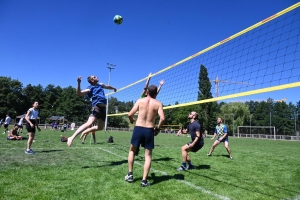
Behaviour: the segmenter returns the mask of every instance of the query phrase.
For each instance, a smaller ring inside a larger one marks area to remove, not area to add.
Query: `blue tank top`
[[[91,90],[90,91],[88,95],[88,96],[91,100],[92,102],[92,106],[96,106],[98,104],[105,104],[105,105],[107,104],[107,100],[105,96],[104,89],[104,87],[102,85],[99,84],[95,85],[91,85],[86,88]]]

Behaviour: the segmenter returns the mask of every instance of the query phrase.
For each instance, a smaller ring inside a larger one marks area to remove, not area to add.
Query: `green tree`
[[[17,80],[13,80],[9,77],[6,77],[0,76],[0,83],[1,81],[0,88],[0,119],[5,117],[6,113],[7,115],[8,113],[13,120],[17,115],[22,114],[25,112],[24,108],[24,103],[26,103],[22,100],[24,99],[22,92],[22,83]]]
[[[229,133],[236,133],[238,125],[239,126],[243,126],[247,121],[248,116],[249,118],[250,113],[248,105],[244,103],[238,102],[232,102],[234,103],[230,103],[222,105],[220,109],[221,111],[221,116],[219,116],[223,119],[223,123],[226,124],[229,129]]]
[[[199,114],[199,121],[204,129],[209,131],[209,133],[213,132],[218,112],[218,106],[217,102],[211,102],[209,103],[204,103],[199,105],[197,111]],[[198,100],[202,100],[209,99],[213,98],[211,91],[212,86],[209,78],[208,77],[208,73],[207,68],[203,65],[200,66],[199,80],[198,78],[199,87],[198,96]]]

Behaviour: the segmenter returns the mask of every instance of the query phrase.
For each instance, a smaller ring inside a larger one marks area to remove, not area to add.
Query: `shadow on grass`
[[[64,150],[41,150],[43,151],[39,151],[39,153],[49,153],[62,151]]]
[[[98,166],[85,166],[81,167],[84,169],[91,168],[98,168],[110,166],[114,166],[121,165],[129,162],[127,160],[123,160],[121,161],[111,162],[110,164]]]
[[[201,170],[202,169],[203,170],[203,169],[211,169],[211,166],[210,165],[198,165],[198,166],[194,166],[195,168],[194,169],[198,169],[199,170],[200,169]],[[193,170],[193,169],[192,170]]]
[[[233,182],[221,180],[217,178],[215,178],[211,176],[202,174],[202,175],[197,174],[196,171],[190,170],[187,171],[196,176],[194,177],[198,176],[202,177],[215,181],[215,182],[229,185],[236,189],[238,188],[243,190],[258,194],[263,195],[269,198],[281,199],[281,197],[280,196],[276,196],[276,194],[268,194],[267,192],[261,191],[256,190],[258,189],[254,189],[251,187],[247,187],[235,184],[231,183]],[[217,172],[221,174],[226,174],[226,172],[214,170],[211,171]],[[240,175],[231,174],[232,177],[240,178]],[[273,189],[269,191],[274,191]]]
[[[178,174],[172,175],[174,176],[168,175],[156,176],[155,173],[151,173],[151,178],[149,179],[153,180],[151,184],[152,185],[157,184],[161,182],[166,181],[173,179],[178,180],[184,180],[184,175],[182,174]]]
[[[174,158],[166,157],[164,158],[153,159],[152,162],[159,161],[169,161],[174,160]]]
[[[227,154],[224,154],[220,155],[213,155],[211,156],[218,157],[224,157],[229,158],[231,157]]]

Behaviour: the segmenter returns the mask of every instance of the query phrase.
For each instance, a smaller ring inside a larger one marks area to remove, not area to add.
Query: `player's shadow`
[[[159,161],[169,161],[174,160],[174,158],[166,157],[164,158],[160,158],[151,160],[154,162]]]
[[[43,153],[49,153],[62,151],[64,150],[43,150],[38,152]]]
[[[214,155],[212,156],[219,157],[224,157],[229,158],[231,157],[227,154],[224,154],[220,155]]]
[[[184,180],[184,175],[182,174],[178,174],[172,175],[174,176],[168,175],[156,176],[155,173],[151,173],[151,178],[150,178],[152,181],[151,185],[157,184],[161,182],[166,181],[173,179],[178,180]]]
[[[129,162],[127,161],[129,160],[124,160],[120,161],[112,162],[109,164],[98,166],[84,166],[81,168],[100,168],[110,166],[116,166],[121,165]]]
[[[200,165],[196,166],[195,164],[194,169],[199,170],[207,169],[211,169],[211,166],[209,165]],[[193,170],[193,169],[192,168],[192,170]]]

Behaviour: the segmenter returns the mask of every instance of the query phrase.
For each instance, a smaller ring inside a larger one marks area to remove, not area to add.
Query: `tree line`
[[[213,102],[164,110],[166,118],[165,125],[179,125],[185,127],[189,121],[187,118],[189,112],[194,111],[199,113],[199,120],[204,130],[213,133],[217,117],[222,117],[228,127],[230,133],[237,132],[237,126],[276,126],[277,134],[294,135],[296,128],[298,131],[300,118],[299,114],[300,106],[300,100],[295,105],[291,103],[281,102],[275,102],[270,98],[266,101],[259,102],[251,101],[243,103],[239,102],[226,103],[224,102]],[[24,87],[20,81],[14,80],[9,77],[0,76],[0,119],[4,119],[7,112],[13,120],[19,115],[25,114],[35,101],[39,102],[40,123],[47,123],[47,118],[54,116],[64,116],[68,121],[77,123],[86,121],[91,109],[91,104],[90,100],[87,96],[81,97],[76,94],[76,89],[71,86],[64,88],[50,84],[45,87],[41,85],[34,86],[30,84]],[[200,65],[200,71],[198,81],[199,86],[198,95],[198,100],[201,100],[213,98],[211,91],[212,86],[208,76],[208,72],[206,66]],[[135,102],[123,102],[111,96],[109,99],[108,113],[111,114],[128,112],[133,106]],[[128,128],[130,125],[126,115],[108,117],[108,127]]]

